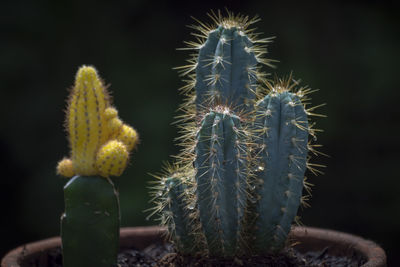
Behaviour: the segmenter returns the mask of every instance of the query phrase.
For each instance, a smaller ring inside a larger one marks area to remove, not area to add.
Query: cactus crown
[[[71,151],[70,158],[65,158],[58,163],[57,169],[57,173],[63,176],[70,177],[77,175],[91,176],[98,175],[105,177],[114,176],[120,176],[128,164],[129,153],[138,141],[138,134],[133,128],[125,124],[119,119],[117,110],[111,106],[110,98],[106,88],[97,73],[94,67],[88,66],[82,66],[78,71],[76,75],[75,84],[71,91],[68,103],[65,122]]]
[[[187,65],[177,68],[180,74],[188,78],[181,90],[186,97],[186,101],[181,108],[183,115],[178,116],[178,122],[183,123],[182,134],[177,140],[183,148],[175,163],[167,167],[164,174],[157,176],[159,182],[154,188],[155,213],[160,213],[160,222],[168,227],[171,240],[182,254],[198,254],[229,257],[246,254],[260,254],[278,251],[283,248],[300,204],[309,196],[302,196],[303,188],[310,191],[304,175],[307,167],[314,173],[320,172],[314,167],[320,166],[309,162],[308,151],[318,154],[308,135],[315,136],[317,131],[309,118],[314,115],[313,111],[316,107],[308,108],[310,88],[301,86],[290,76],[284,79],[269,80],[266,73],[262,71],[261,65],[271,66],[272,60],[266,58],[268,44],[272,38],[259,39],[256,32],[248,27],[260,19],[229,13],[226,19],[219,13],[211,12],[212,25],[195,20],[200,24],[190,27],[197,30],[195,42],[186,42],[188,49],[196,51]]]

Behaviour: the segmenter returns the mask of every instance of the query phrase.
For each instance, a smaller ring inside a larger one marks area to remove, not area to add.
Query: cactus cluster
[[[57,173],[66,177],[74,177],[68,181],[64,188],[65,211],[61,218],[61,230],[63,257],[63,266],[69,267],[90,266],[116,266],[119,243],[119,225],[120,221],[118,192],[109,176],[120,176],[126,167],[129,159],[129,153],[135,146],[138,141],[138,134],[133,128],[125,124],[119,119],[117,110],[111,106],[110,97],[104,84],[93,67],[83,66],[79,70],[76,76],[75,84],[71,91],[66,114],[66,126],[71,151],[70,158],[65,158],[58,163]]]
[[[272,66],[273,60],[265,58],[267,51],[266,47],[272,38],[261,39],[250,26],[260,19],[229,13],[225,18],[219,13],[213,12],[209,15],[213,22],[209,24],[198,21],[199,25],[194,25],[196,42],[187,42],[188,48],[195,51],[188,65],[178,68],[182,76],[188,77],[182,91],[187,101],[181,108],[182,114],[178,121],[183,124],[181,137],[177,139],[182,148],[174,163],[168,166],[163,174],[157,176],[157,184],[154,188],[154,212],[160,215],[161,224],[167,226],[170,238],[180,253],[187,255],[198,254],[231,258],[240,255],[264,254],[278,252],[284,247],[299,206],[309,196],[303,196],[303,189],[309,193],[309,185],[304,177],[307,168],[316,174],[318,165],[309,162],[308,151],[317,154],[316,145],[312,143],[317,131],[310,119],[316,107],[309,107],[309,94],[314,91],[307,87],[301,87],[291,76],[271,81],[262,69],[262,65]]]

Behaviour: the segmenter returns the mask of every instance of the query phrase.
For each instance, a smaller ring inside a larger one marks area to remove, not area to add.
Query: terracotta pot
[[[360,237],[335,231],[308,227],[295,227],[290,234],[293,239],[297,241],[296,247],[300,252],[311,251],[319,251],[329,246],[329,254],[340,256],[345,255],[352,255],[355,253],[365,258],[367,262],[363,267],[382,266],[386,266],[386,255],[382,248],[373,242]],[[61,238],[55,237],[23,245],[9,252],[2,260],[1,267],[14,267],[25,266],[26,262],[33,258],[39,258],[42,266],[47,266],[45,254],[47,250],[61,246]],[[156,226],[151,226],[147,227],[121,228],[120,245],[121,249],[126,248],[134,247],[138,249],[143,249],[154,242],[161,240],[164,229]]]

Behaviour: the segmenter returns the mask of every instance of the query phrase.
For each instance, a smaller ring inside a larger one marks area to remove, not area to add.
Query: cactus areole
[[[84,66],[79,69],[68,103],[66,118],[66,127],[68,134],[71,153],[69,158],[65,158],[58,163],[57,173],[63,176],[71,178],[64,187],[64,193],[65,211],[61,218],[61,229],[63,260],[63,267],[98,266],[116,266],[119,240],[119,231],[120,219],[118,194],[109,176],[120,176],[126,167],[129,159],[129,153],[134,147],[138,140],[138,134],[133,128],[125,124],[119,119],[117,110],[111,106],[109,95],[106,88],[93,67]]]
[[[248,27],[260,19],[229,13],[225,18],[218,12],[209,14],[212,24],[200,22],[190,27],[196,30],[197,41],[187,42],[188,48],[196,51],[188,65],[177,68],[181,75],[188,77],[181,91],[186,97],[186,102],[181,108],[183,115],[178,117],[183,126],[182,135],[177,140],[183,148],[176,161],[167,167],[165,173],[157,176],[159,183],[154,188],[154,213],[159,213],[161,223],[168,227],[170,240],[175,243],[177,250],[183,255],[204,255],[231,258],[242,255],[259,255],[278,252],[286,245],[288,234],[294,221],[299,207],[308,197],[302,191],[311,192],[304,176],[307,168],[316,175],[320,171],[315,168],[323,166],[310,163],[308,152],[319,154],[313,141],[316,131],[310,117],[314,115],[322,116],[312,112],[316,107],[308,107],[312,90],[307,87],[301,87],[291,76],[273,81],[267,78],[268,74],[262,71],[262,64],[271,67],[272,60],[265,58],[267,51],[266,47],[272,38],[262,38]]]

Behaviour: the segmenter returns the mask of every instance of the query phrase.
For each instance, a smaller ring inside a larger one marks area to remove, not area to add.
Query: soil
[[[118,267],[129,267],[133,266],[138,267],[169,266],[167,267],[178,266],[214,267],[265,266],[280,266],[284,267],[288,266],[316,266],[320,267],[331,266],[360,266],[365,263],[365,259],[358,255],[353,255],[349,257],[329,255],[329,246],[321,251],[313,252],[301,253],[292,248],[285,250],[277,255],[273,255],[246,257],[236,258],[232,260],[202,257],[203,258],[185,257],[181,256],[175,252],[173,245],[168,244],[156,244],[148,247],[142,251],[131,249],[126,249],[121,251],[118,256]],[[32,259],[30,263],[25,266],[38,267],[46,266],[51,267],[62,267],[62,260],[61,249],[58,248],[47,252],[47,257],[41,257],[41,259]]]

